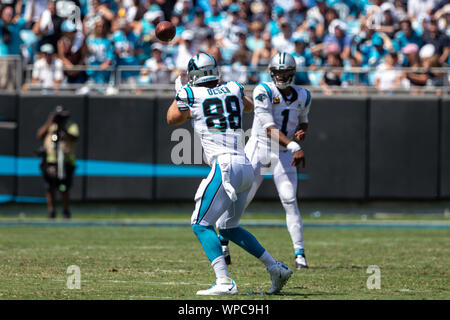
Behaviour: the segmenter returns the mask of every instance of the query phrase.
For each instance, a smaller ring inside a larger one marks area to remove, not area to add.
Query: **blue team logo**
[[[256,100],[258,100],[262,102],[267,98],[267,95],[263,94],[259,94],[256,98]]]
[[[199,69],[194,60],[194,58],[191,58],[188,64],[188,71],[196,70],[200,70]]]

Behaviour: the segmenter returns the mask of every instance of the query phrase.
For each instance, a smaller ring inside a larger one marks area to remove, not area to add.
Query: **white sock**
[[[270,254],[266,249],[259,259],[262,263],[263,262],[266,267],[269,267],[276,263],[276,261]]]
[[[218,257],[211,263],[211,264],[213,268],[216,275],[216,278],[230,278],[230,276],[228,272],[226,263],[223,255]]]

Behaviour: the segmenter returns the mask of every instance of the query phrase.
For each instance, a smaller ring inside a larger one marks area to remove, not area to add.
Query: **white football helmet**
[[[275,55],[271,60],[269,67],[269,72],[272,79],[276,86],[281,89],[284,89],[292,85],[296,71],[296,62],[294,58],[288,53],[284,52],[280,52]]]
[[[188,74],[189,84],[192,86],[198,85],[202,83],[214,81],[219,80],[220,75],[218,66],[216,60],[210,55],[206,53],[201,52],[190,59],[187,70]]]

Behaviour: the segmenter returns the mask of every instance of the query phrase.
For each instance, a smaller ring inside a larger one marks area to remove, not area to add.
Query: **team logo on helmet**
[[[188,72],[189,84],[194,86],[203,83],[208,82],[215,81],[219,80],[219,69],[216,60],[210,55],[206,53],[201,52],[190,59],[188,66]]]
[[[285,52],[281,52],[276,54],[271,60],[269,67],[269,72],[271,76],[273,81],[278,88],[283,89],[289,87],[292,83],[294,79],[296,72],[296,63],[294,58],[290,54]]]
[[[194,61],[194,59],[190,59],[188,66],[188,71],[196,70],[200,70],[199,69],[196,65]]]

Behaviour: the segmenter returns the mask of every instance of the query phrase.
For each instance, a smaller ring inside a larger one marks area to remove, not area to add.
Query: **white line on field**
[[[117,248],[121,248],[125,250],[134,249],[139,249],[143,250],[150,249],[156,249],[156,250],[172,248],[172,246],[132,246],[122,247],[100,246],[81,246],[73,245],[71,246],[55,246],[43,247],[39,247],[21,248],[16,250],[19,251],[28,251],[39,250],[44,251],[67,250],[81,249],[90,250],[117,250]],[[5,250],[0,250],[0,252],[3,251]]]
[[[190,285],[207,286],[212,284],[210,283],[187,282],[182,281],[178,282],[170,281],[163,282],[155,281],[147,281],[125,280],[89,280],[81,279],[80,281],[83,283],[99,283],[97,282],[104,283],[135,283],[155,285],[166,285],[170,286],[175,285]],[[0,280],[5,281],[36,281],[38,280],[45,281],[48,279],[40,279],[32,278],[19,277],[15,278],[4,278]],[[67,282],[67,280],[57,279],[49,279],[50,281],[55,282]]]
[[[211,285],[211,283],[207,283],[185,282],[172,282],[174,281],[169,282],[147,281],[122,280],[85,280],[81,279],[81,282],[88,283],[86,282],[93,283],[98,283],[96,282],[105,283],[138,283],[142,284],[163,285],[195,285],[204,286]],[[67,280],[52,279],[51,281],[58,282],[66,282]],[[6,279],[9,280],[16,280],[14,279]]]
[[[163,299],[161,300],[167,299],[171,299],[174,297],[155,296],[129,296],[130,299],[140,299],[138,298],[143,299]]]

